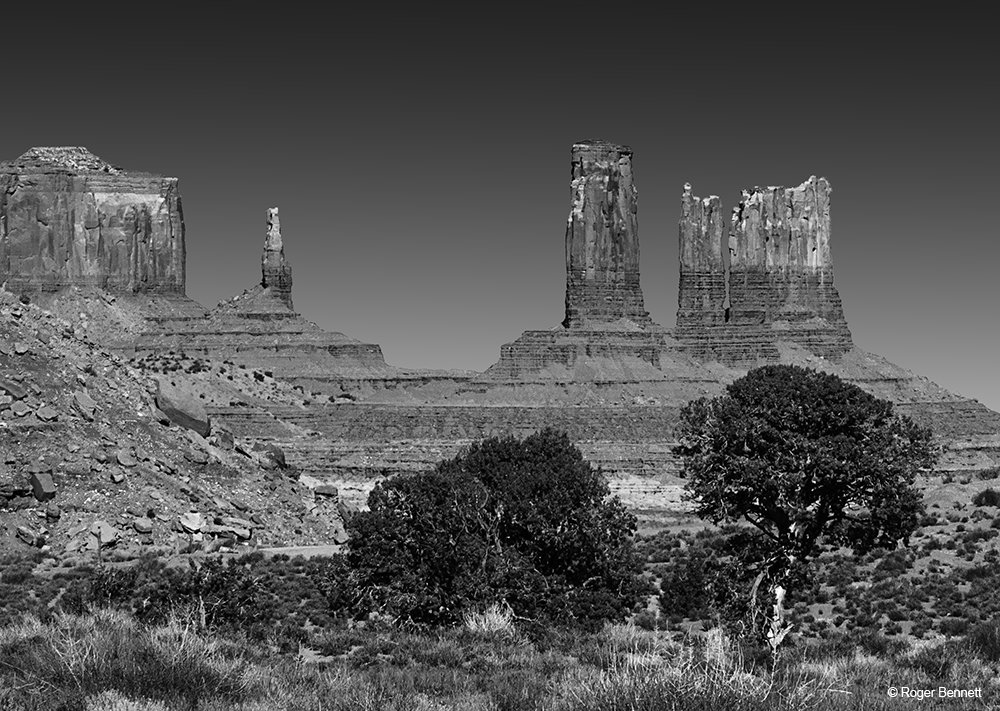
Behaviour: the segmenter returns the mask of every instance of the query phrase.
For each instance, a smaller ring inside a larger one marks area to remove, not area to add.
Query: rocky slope
[[[65,320],[0,289],[0,549],[36,546],[91,558],[108,549],[137,552],[155,549],[174,552],[193,543],[209,549],[344,542],[340,503],[333,488],[315,489],[324,482],[309,478],[304,485],[297,470],[287,467],[280,449],[257,446],[217,426],[198,433],[173,423],[157,405],[172,410],[151,373],[187,392],[187,402],[173,391],[174,404],[189,413],[206,404],[237,401],[250,408],[280,402],[284,407],[302,406],[301,396],[288,385],[231,364],[209,364],[178,356],[156,362],[130,362],[93,342],[88,335]]]

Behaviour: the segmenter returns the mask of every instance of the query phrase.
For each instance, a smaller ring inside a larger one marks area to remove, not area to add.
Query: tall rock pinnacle
[[[566,259],[567,277],[564,328],[578,328],[625,319],[641,324],[651,321],[645,309],[640,285],[637,216],[637,192],[632,180],[632,152],[629,147],[596,140],[588,140],[573,144],[572,152],[571,209],[566,230]]]
[[[262,286],[269,290],[290,308],[293,308],[291,295],[292,281],[291,265],[285,259],[281,234],[278,207],[267,209],[267,232],[262,259]]]

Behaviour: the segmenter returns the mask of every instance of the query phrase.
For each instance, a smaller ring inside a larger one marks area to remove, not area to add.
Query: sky
[[[265,14],[225,4],[226,16],[161,11],[154,17],[75,8],[41,31],[37,18],[6,18],[4,101],[0,105],[0,159],[13,158],[34,145],[83,145],[112,164],[179,177],[187,229],[187,294],[209,307],[258,282],[267,207],[279,206],[286,254],[293,268],[295,307],[318,325],[381,346],[388,362],[406,367],[484,369],[524,330],[554,328],[563,318],[565,224],[569,208],[570,145],[595,137],[632,146],[645,305],[658,323],[673,326],[678,282],[677,223],[683,184],[691,181],[696,195],[719,194],[728,212],[746,186],[798,184],[815,174],[832,182],[832,248],[837,284],[855,344],[1000,411],[1000,312],[997,139],[1000,51],[986,15],[856,12],[753,6],[728,15],[716,8],[643,16],[622,5],[552,15],[471,4],[465,14],[404,16],[377,10],[342,11],[333,21],[271,6]]]

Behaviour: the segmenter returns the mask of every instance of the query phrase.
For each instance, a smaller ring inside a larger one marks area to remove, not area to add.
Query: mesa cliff
[[[177,179],[147,173],[129,172],[106,162],[81,147],[32,148],[14,161],[0,163],[0,281],[14,291],[55,291],[70,286],[90,286],[117,293],[155,292],[184,294],[185,282],[185,250],[183,217]]]
[[[679,227],[679,287],[676,328],[664,328],[649,315],[641,287],[637,193],[630,147],[591,139],[572,145],[569,211],[565,229],[565,309],[563,321],[548,330],[531,330],[501,347],[498,361],[483,372],[410,370],[386,364],[380,347],[324,330],[295,311],[292,292],[294,240],[283,234],[277,208],[267,209],[260,274],[245,292],[209,310],[184,295],[184,234],[175,179],[122,172],[80,149],[35,149],[3,167],[1,268],[11,290],[32,292],[32,298],[75,324],[73,331],[131,359],[138,367],[189,380],[208,366],[227,380],[219,393],[201,399],[212,424],[250,444],[278,446],[309,481],[337,486],[342,501],[362,505],[374,482],[387,475],[425,470],[479,438],[510,433],[521,437],[549,425],[569,432],[587,459],[608,473],[612,491],[653,521],[683,509],[674,432],[680,408],[693,398],[714,396],[757,364],[787,363],[828,371],[896,404],[898,410],[933,428],[943,452],[939,470],[976,472],[1000,465],[1000,415],[854,345],[834,279],[829,182],[815,176],[797,186],[747,189],[728,219],[718,197],[699,198],[684,186]],[[195,374],[178,373],[177,359],[190,364]]]
[[[680,277],[676,337],[683,350],[703,360],[715,360],[732,365],[779,362],[778,341],[794,343],[826,358],[837,358],[854,347],[834,281],[830,233],[830,184],[823,178],[813,177],[797,187],[754,188],[743,192],[743,199],[733,211],[729,228],[725,227],[719,197],[700,198],[691,193],[691,185],[685,185],[679,231]]]

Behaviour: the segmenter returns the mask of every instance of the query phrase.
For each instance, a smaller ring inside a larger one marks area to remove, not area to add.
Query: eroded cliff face
[[[830,185],[825,179],[813,177],[795,188],[771,187],[744,191],[740,204],[733,210],[727,238],[723,240],[722,207],[717,196],[701,199],[692,195],[690,185],[685,186],[680,224],[680,281],[676,336],[684,350],[696,357],[734,365],[779,361],[778,341],[792,342],[828,359],[838,357],[854,347],[834,281],[830,239]]]
[[[485,382],[523,383],[527,382],[632,383],[665,380],[664,368],[669,369],[669,333],[651,319],[644,306],[640,280],[636,190],[632,174],[632,150],[625,146],[595,139],[575,143],[571,150],[571,205],[565,238],[566,270],[565,315],[561,328],[545,331],[527,331],[513,342],[501,346],[500,359],[481,376]]]
[[[262,271],[259,283],[202,315],[178,310],[147,315],[147,330],[133,339],[133,352],[143,356],[156,356],[175,351],[266,370],[287,381],[329,395],[339,395],[347,383],[372,380],[406,380],[405,376],[386,364],[379,346],[358,341],[337,332],[327,332],[294,311],[292,297],[292,269],[285,256],[278,211],[276,207],[267,210],[265,239],[261,259]]]
[[[33,148],[13,161],[0,163],[0,279],[13,291],[56,291],[68,286],[93,286],[112,292],[184,293],[185,283],[185,253],[183,216],[177,180],[147,173],[127,172],[104,161],[81,147]]]
[[[649,322],[639,282],[639,253],[637,219],[637,192],[632,179],[632,151],[629,147],[601,141],[590,140],[574,144],[572,150],[571,210],[567,221],[566,242],[566,262],[567,274],[565,328],[587,327],[591,323],[611,322],[624,318],[639,323]]]

